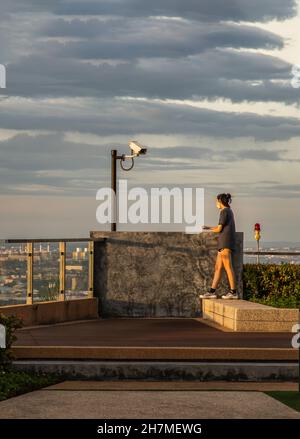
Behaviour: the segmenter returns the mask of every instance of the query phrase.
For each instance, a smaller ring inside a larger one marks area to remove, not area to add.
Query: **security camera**
[[[129,142],[129,146],[131,150],[135,155],[146,154],[147,150],[147,148],[146,148],[137,142],[137,141],[134,140]]]

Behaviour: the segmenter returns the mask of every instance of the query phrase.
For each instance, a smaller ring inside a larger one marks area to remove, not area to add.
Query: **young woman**
[[[230,194],[223,193],[216,196],[216,205],[220,212],[219,221],[218,226],[214,227],[207,226],[203,226],[203,230],[209,230],[218,233],[218,252],[215,266],[215,270],[212,285],[209,291],[201,295],[200,298],[216,298],[217,296],[215,293],[222,275],[222,270],[224,266],[227,275],[230,287],[230,291],[223,295],[222,296],[223,299],[239,299],[236,290],[236,286],[235,275],[232,263],[232,254],[235,250],[236,245],[235,238],[235,224],[234,215],[230,206],[232,199]]]

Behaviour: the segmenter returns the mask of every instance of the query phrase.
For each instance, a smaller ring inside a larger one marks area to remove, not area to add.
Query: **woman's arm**
[[[221,231],[223,227],[220,223],[219,225],[214,227],[215,226],[203,226],[202,229],[205,230],[209,230],[217,233],[221,232]]]

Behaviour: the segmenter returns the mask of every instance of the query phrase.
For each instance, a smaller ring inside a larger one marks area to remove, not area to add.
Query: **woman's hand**
[[[216,233],[222,232],[221,231],[223,227],[222,225],[214,226],[216,227],[212,226],[204,226],[206,225],[202,226],[202,230],[209,230]]]

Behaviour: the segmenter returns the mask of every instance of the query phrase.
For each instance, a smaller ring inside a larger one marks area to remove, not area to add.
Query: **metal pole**
[[[59,300],[64,302],[65,298],[65,260],[66,246],[66,242],[59,242],[59,256],[60,254],[59,261]]]
[[[93,241],[89,241],[89,253],[88,278],[88,296],[89,298],[93,298],[93,280],[94,260],[94,243]]]
[[[115,196],[115,201],[113,204],[112,209],[113,217],[113,221],[111,224],[111,231],[116,231],[116,221],[117,215],[116,217],[117,208],[116,210],[117,190],[117,183],[116,185],[117,175],[116,165],[117,159],[117,150],[111,150],[111,188],[114,192]]]
[[[259,240],[257,240],[257,250],[258,254],[257,255],[257,264],[259,264],[259,250],[260,252]]]
[[[27,287],[26,304],[33,304],[33,247],[33,242],[27,242]]]

